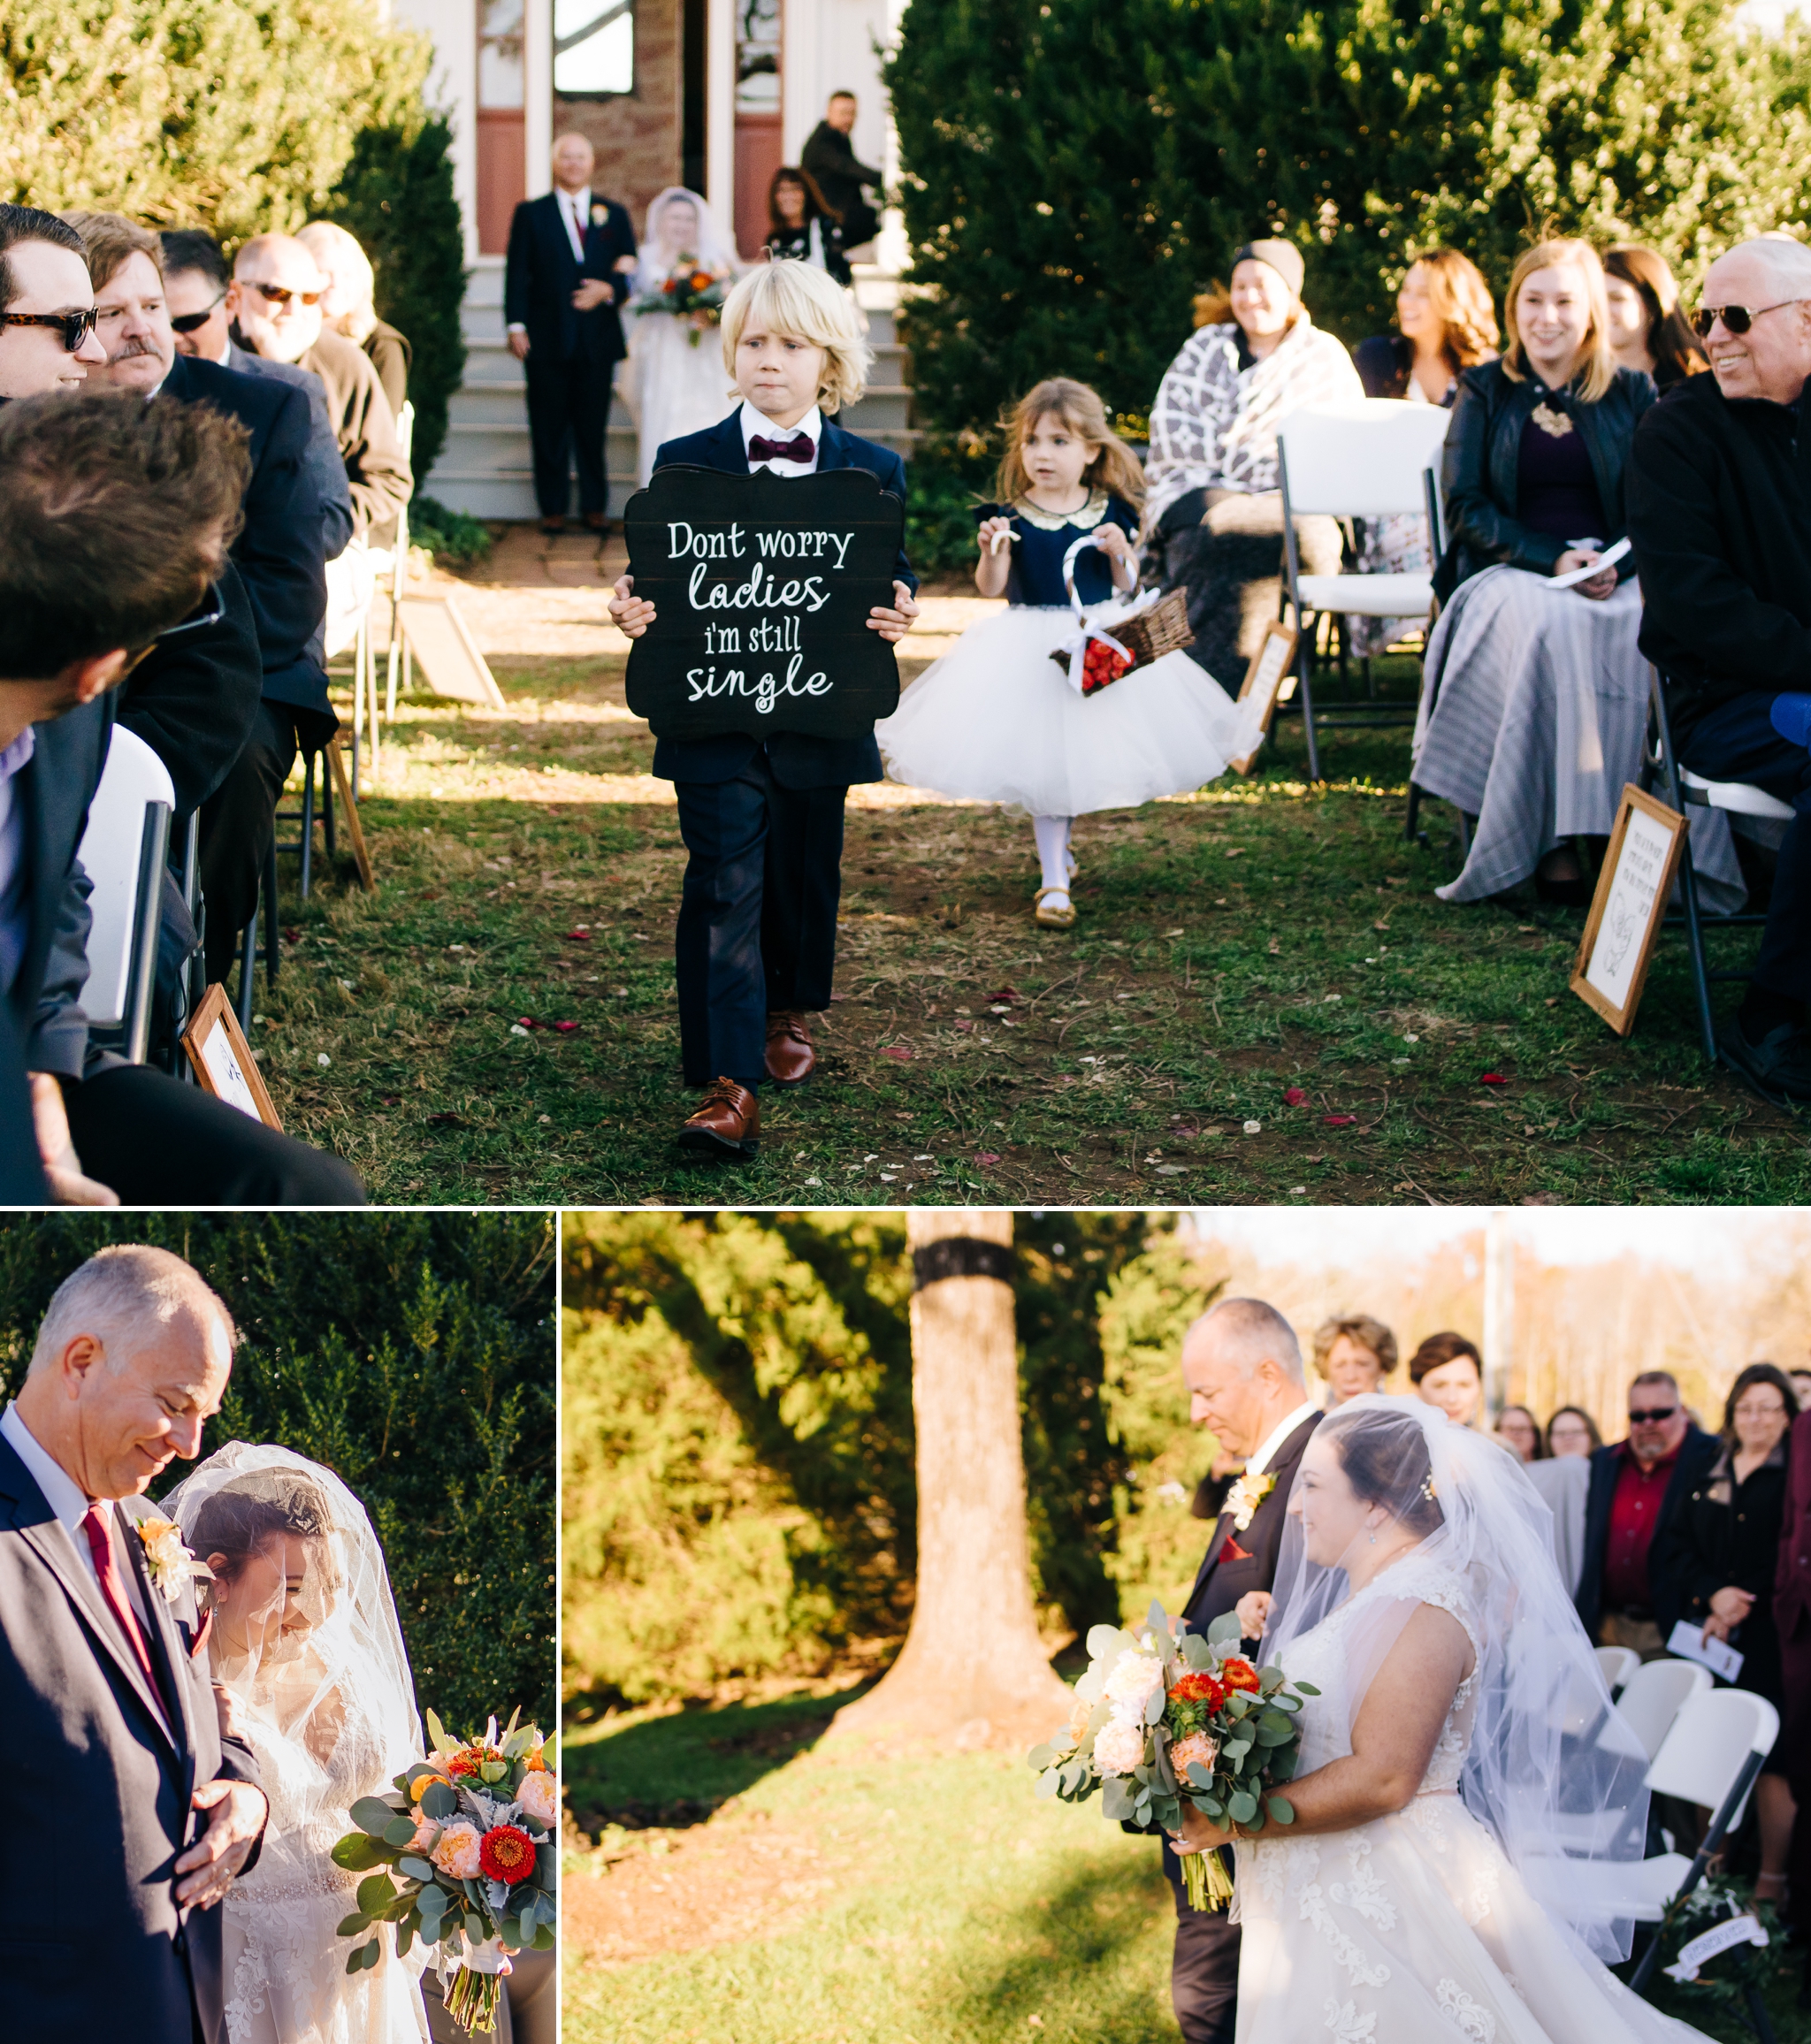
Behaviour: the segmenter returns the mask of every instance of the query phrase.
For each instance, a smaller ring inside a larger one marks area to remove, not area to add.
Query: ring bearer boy
[[[782,732],[764,740],[746,734],[657,743],[653,774],[674,782],[688,861],[675,936],[684,1081],[708,1091],[677,1134],[681,1145],[713,1155],[751,1157],[758,1146],[760,1084],[798,1085],[811,1075],[816,1057],[803,1015],[829,1004],[834,968],[844,804],[848,785],[884,778],[874,736],[838,740]],[[906,469],[898,454],[838,428],[827,415],[860,399],[870,357],[852,300],[823,272],[799,261],[778,261],[753,269],[734,288],[722,311],[723,360],[743,401],[718,425],[662,445],[653,468],[684,464],[743,475],[760,467],[787,478],[841,468],[866,469],[903,500]],[[892,607],[875,606],[867,624],[889,642],[902,638],[916,614],[916,579],[900,552]],[[616,583],[610,614],[631,638],[645,632],[656,614],[626,575]]]

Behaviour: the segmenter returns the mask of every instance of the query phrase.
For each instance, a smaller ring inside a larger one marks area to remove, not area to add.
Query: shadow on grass
[[[1004,1956],[984,1969],[971,1963],[948,2003],[951,2034],[980,2040],[1024,2038],[1035,2017],[1040,2039],[1052,2041],[1112,2039],[1114,2044],[1176,2044],[1167,1992],[1170,1895],[1155,1849],[1135,1863],[1112,1862],[1074,1876],[1021,1908],[976,1911],[976,1926]],[[1160,1915],[1163,1933],[1153,1968],[1153,1918]]]
[[[649,1720],[599,1739],[568,1741],[562,1766],[569,1808],[578,1828],[595,1836],[609,1823],[630,1828],[680,1828],[706,1822],[722,1804],[817,1744],[838,1710],[863,1691],[853,1688],[827,1697],[788,1698],[768,1703],[698,1707]],[[567,1706],[568,1725],[583,1717],[583,1700]]]

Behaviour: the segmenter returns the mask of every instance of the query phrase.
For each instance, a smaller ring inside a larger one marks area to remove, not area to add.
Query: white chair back
[[[1769,1753],[1779,1734],[1779,1712],[1769,1700],[1742,1689],[1710,1689],[1692,1695],[1682,1706],[1647,1772],[1647,1785],[1654,1793],[1673,1796],[1716,1813],[1735,1782],[1749,1753]],[[1746,1796],[1731,1819],[1731,1830],[1739,1824],[1746,1804]]]
[[[1451,416],[1444,408],[1395,400],[1364,400],[1355,403],[1305,408],[1290,414],[1279,427],[1277,437],[1292,515],[1373,517],[1388,514],[1424,515],[1425,508],[1425,475],[1431,464],[1437,467]]]
[[[1640,1664],[1616,1700],[1615,1708],[1633,1730],[1651,1761],[1658,1752],[1687,1701],[1711,1689],[1713,1683],[1709,1670],[1695,1663],[1669,1659]]]
[[[1608,1685],[1614,1693],[1625,1688],[1641,1665],[1639,1655],[1631,1649],[1616,1646],[1601,1646],[1593,1651]],[[1654,1749],[1647,1748],[1651,1758]]]
[[[103,772],[92,803],[78,855],[92,885],[89,901],[91,926],[87,949],[90,973],[82,997],[83,1009],[96,1029],[117,1028],[126,1018],[131,997],[131,969],[138,910],[145,814],[148,805],[159,802],[174,812],[174,792],[171,776],[157,755],[134,731],[114,725]]]

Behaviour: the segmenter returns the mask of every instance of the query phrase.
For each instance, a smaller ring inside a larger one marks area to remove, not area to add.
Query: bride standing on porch
[[[661,444],[718,423],[731,392],[719,343],[717,309],[668,311],[655,303],[674,279],[681,281],[680,302],[716,282],[718,304],[739,269],[734,248],[719,235],[701,196],[684,187],[669,187],[650,203],[624,325],[629,329],[629,357],[623,371],[623,392],[638,424],[638,486],[647,486]]]

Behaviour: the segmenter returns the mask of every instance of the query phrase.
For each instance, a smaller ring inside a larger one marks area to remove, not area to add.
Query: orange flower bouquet
[[[721,323],[722,309],[730,290],[730,279],[714,273],[694,256],[683,255],[659,287],[645,293],[630,301],[630,309],[639,312],[664,311],[689,324],[691,345],[698,346],[702,332]]]
[[[431,1710],[425,1719],[432,1747],[430,1756],[395,1778],[392,1792],[355,1801],[349,1812],[358,1829],[338,1841],[330,1856],[343,1869],[367,1876],[356,1886],[356,1909],[338,1926],[340,1935],[359,1940],[346,1962],[348,1974],[378,1964],[382,1924],[394,1925],[399,1956],[416,1940],[439,1949],[438,1962],[447,2011],[467,2033],[495,2029],[501,1979],[511,1971],[511,1951],[551,1949],[555,1939],[558,1792],[551,1752],[537,1727],[518,1725],[519,1711],[501,1735],[493,1716],[482,1734],[455,1742]]]
[[[1089,1632],[1089,1666],[1076,1687],[1074,1713],[1064,1730],[1028,1757],[1039,1775],[1037,1794],[1080,1804],[1101,1788],[1104,1818],[1165,1831],[1180,1829],[1185,1800],[1219,1824],[1251,1834],[1294,1821],[1294,1810],[1275,1789],[1293,1776],[1301,1743],[1296,1717],[1304,1697],[1320,1693],[1305,1682],[1288,1687],[1280,1666],[1258,1669],[1240,1653],[1239,1621],[1230,1614],[1214,1621],[1205,1636],[1189,1631],[1155,1602],[1137,1634],[1100,1624]],[[1232,1898],[1232,1887],[1216,1852],[1181,1857],[1189,1903],[1196,1911],[1219,1911]]]

